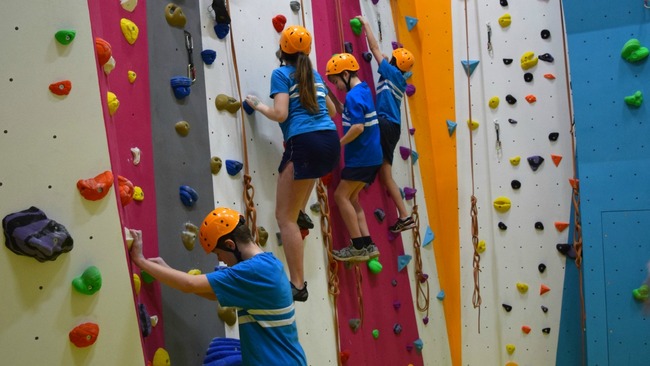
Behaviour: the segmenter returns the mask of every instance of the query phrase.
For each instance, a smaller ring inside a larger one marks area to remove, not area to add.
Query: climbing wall
[[[569,1],[564,4],[566,18],[573,91],[576,129],[578,137],[578,164],[581,192],[581,211],[583,230],[583,261],[585,304],[587,314],[585,338],[586,365],[611,365],[624,363],[630,365],[645,365],[650,354],[646,343],[648,318],[643,303],[635,301],[631,292],[642,284],[648,273],[646,267],[650,254],[646,243],[650,202],[647,193],[648,172],[647,165],[648,108],[645,100],[637,107],[626,104],[625,98],[639,91],[645,95],[648,77],[647,59],[636,62],[628,62],[621,56],[625,43],[636,38],[644,48],[650,44],[650,9],[645,9],[643,1],[626,2],[614,7],[601,0],[590,4],[588,17],[579,2]]]
[[[570,124],[560,8],[557,3],[541,1],[524,4],[516,2],[497,2],[479,5],[470,1],[453,3],[457,126],[462,307],[463,335],[463,364],[505,364],[510,361],[531,365],[547,365],[555,363],[566,258],[556,250],[556,243],[567,243],[568,230],[563,225],[568,224],[571,210],[571,189],[568,179],[573,176]],[[486,244],[478,263],[473,263],[472,227],[470,212],[472,195],[476,196],[478,240]],[[554,58],[541,61],[525,70],[520,61],[527,51],[533,57],[547,54]],[[511,204],[509,210],[497,211],[492,203],[500,197]],[[478,64],[468,80],[462,61]],[[471,119],[479,124],[476,129],[470,130],[467,122]],[[488,104],[495,96],[500,102],[497,106]],[[533,162],[544,160],[539,166],[529,164],[529,157]],[[518,165],[510,161],[519,157]],[[558,133],[556,140],[550,133]]]
[[[66,228],[74,240],[73,250],[62,254],[54,261],[39,262],[32,258],[15,254],[3,245],[0,255],[0,272],[3,279],[0,291],[7,300],[2,304],[3,314],[0,318],[0,354],[3,364],[18,365],[51,364],[53,359],[60,364],[99,364],[144,365],[144,358],[135,305],[118,212],[119,199],[114,185],[105,197],[97,201],[86,201],[76,188],[77,180],[91,178],[107,170],[112,170],[102,108],[107,96],[100,94],[88,7],[83,2],[63,1],[52,7],[46,1],[25,6],[24,2],[8,1],[2,4],[11,17],[3,26],[7,36],[0,59],[3,88],[0,93],[3,105],[0,121],[0,204],[3,216],[35,206]],[[98,292],[88,296],[75,290],[70,283],[91,266],[96,266],[101,274],[102,284]],[[95,323],[100,327],[96,343],[86,348],[78,348],[69,341],[69,332],[78,325],[88,322]],[[49,84],[69,80],[72,86],[69,95],[58,96],[48,90]],[[58,44],[54,36],[59,30],[75,30],[77,35],[69,45]]]

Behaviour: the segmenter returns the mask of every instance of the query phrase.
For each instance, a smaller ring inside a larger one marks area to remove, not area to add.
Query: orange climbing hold
[[[579,179],[574,178],[570,178],[569,180],[570,184],[574,190],[579,188]]]
[[[122,206],[128,205],[133,199],[134,190],[134,186],[131,181],[122,176],[118,176],[118,180],[119,192]]]
[[[555,76],[551,73],[546,73],[548,74],[544,74],[544,78],[551,80],[555,79]]]
[[[558,167],[562,159],[562,155],[552,154],[551,155],[552,161],[553,161],[557,168],[557,165]]]
[[[554,223],[554,224],[557,230],[560,232],[564,231],[569,225],[569,223],[567,222],[562,222],[558,221]]]
[[[540,295],[542,295],[549,291],[550,291],[550,289],[547,285],[543,284],[541,284],[540,289]]]
[[[62,81],[56,82],[49,85],[49,90],[54,94],[62,96],[63,95],[67,95],[70,93],[71,89],[71,82],[68,80],[64,80]]]
[[[528,94],[525,98],[529,104],[530,102],[531,104],[536,102],[537,100],[535,95],[531,94],[529,96]]]
[[[531,327],[527,325],[523,325],[521,328],[522,330],[525,334],[529,334],[531,330]]]
[[[97,55],[97,59],[100,66],[104,66],[109,60],[112,56],[112,50],[111,46],[108,42],[101,38],[95,38],[95,47]]]
[[[93,178],[79,180],[77,183],[77,188],[82,196],[86,199],[92,201],[96,201],[101,199],[105,197],[108,193],[113,183],[113,175],[110,171],[106,171],[98,175]]]

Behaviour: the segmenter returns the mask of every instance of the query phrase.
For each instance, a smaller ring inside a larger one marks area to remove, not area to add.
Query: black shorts
[[[363,182],[367,184],[371,184],[375,179],[381,165],[375,165],[377,166],[363,167],[348,167],[344,168],[341,172],[341,179],[349,181],[358,181]]]
[[[294,168],[294,179],[314,179],[323,177],[333,170],[338,164],[340,156],[340,145],[338,132],[334,130],[322,130],[297,135],[292,137],[286,142],[284,151],[278,172],[282,172],[289,161],[293,162]]]
[[[399,141],[401,132],[401,125],[392,122],[382,117],[378,117],[380,130],[380,139],[383,156],[383,159],[392,165],[393,161],[394,153],[396,146]]]

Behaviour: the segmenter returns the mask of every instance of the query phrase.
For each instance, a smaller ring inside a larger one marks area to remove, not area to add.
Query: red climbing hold
[[[77,188],[82,196],[86,199],[92,201],[96,201],[101,199],[105,197],[108,193],[110,189],[113,184],[113,175],[110,171],[106,171],[98,175],[93,178],[79,180],[77,183]]]
[[[71,82],[68,80],[64,80],[62,81],[56,82],[49,85],[49,90],[54,94],[62,96],[63,95],[67,95],[70,93],[71,89]]]
[[[567,222],[558,222],[560,221],[554,223],[554,224],[557,230],[560,232],[564,231],[569,225],[569,223]]]
[[[285,26],[287,20],[285,16],[280,14],[281,15],[276,15],[272,20],[273,26],[278,33],[282,32]]]
[[[551,290],[550,289],[547,285],[543,284],[541,284],[540,289],[540,295],[542,295],[547,292]]]
[[[531,330],[531,327],[527,325],[523,325],[521,328],[522,330],[525,334],[529,334]]]
[[[551,154],[552,161],[553,161],[557,168],[562,159],[562,155]]]
[[[569,180],[570,184],[574,190],[579,188],[579,179],[574,178],[570,178]]]

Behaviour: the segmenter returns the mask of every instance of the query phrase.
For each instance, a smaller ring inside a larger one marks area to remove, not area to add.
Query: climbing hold
[[[133,199],[136,201],[143,201],[144,199],[144,194],[143,189],[139,186],[134,186]]]
[[[412,258],[412,256],[410,255],[401,255],[397,257],[398,263],[398,272],[400,272],[408,265]]]
[[[394,233],[389,230],[387,234],[388,240],[392,242],[393,241],[401,234],[397,233]]]
[[[155,280],[155,278],[150,274],[143,270],[141,270],[140,275],[141,278],[145,283],[150,284],[154,282]]]
[[[559,133],[557,132],[551,132],[550,134],[549,132],[548,139],[551,141],[557,141],[557,140],[559,137]]]
[[[202,273],[203,272],[199,269],[191,269],[187,271],[188,274],[196,276],[197,275],[201,275]]]
[[[511,187],[516,190],[521,188],[521,183],[517,180],[512,180],[511,183]]]
[[[528,334],[530,333],[531,329],[531,327],[527,325],[523,325],[521,328],[523,333]]]
[[[377,220],[381,223],[385,218],[385,212],[380,208],[378,208],[374,210],[374,215]]]
[[[103,69],[104,73],[108,76],[112,71],[115,67],[116,63],[115,59],[111,56],[107,62],[103,65]]]
[[[544,74],[544,78],[551,80],[554,80],[556,77],[551,73],[546,73],[548,74]]]
[[[478,122],[474,120],[468,120],[467,123],[468,127],[472,130],[476,130],[479,126],[479,122]]]
[[[75,346],[80,348],[87,347],[93,345],[96,341],[98,336],[99,330],[99,326],[95,323],[88,322],[79,325],[72,329],[69,333],[69,339]]]
[[[450,138],[453,135],[457,126],[457,123],[454,122],[449,120],[446,120],[447,127]]]
[[[517,103],[517,99],[513,96],[510,94],[509,93],[506,97],[506,101],[511,105],[513,105]]]
[[[232,307],[223,307],[219,306],[217,312],[218,316],[222,321],[230,326],[234,326],[236,324],[237,316],[236,308]]]
[[[418,274],[418,279],[420,283],[425,283],[428,279],[429,275],[425,273],[422,273]]]
[[[515,157],[511,157],[509,160],[512,166],[518,166],[520,162],[521,158],[520,156],[513,156]]]
[[[393,329],[394,334],[398,335],[399,334],[402,332],[402,328],[400,324],[399,323],[395,323]]]
[[[281,33],[284,28],[287,21],[286,17],[281,14],[279,14],[272,18],[272,22],[273,26],[277,33]]]
[[[120,103],[115,94],[109,91],[108,93],[107,91],[107,105],[110,117],[111,116],[113,116],[116,112],[119,107]]]
[[[170,359],[169,353],[164,349],[163,348],[159,348],[154,352],[153,362],[152,366],[168,366],[171,364]]]
[[[437,295],[436,297],[437,299],[442,301],[443,299],[444,301],[445,296],[445,292],[442,290],[440,290]]]
[[[579,179],[571,178],[569,178],[569,182],[572,188],[574,189],[578,189],[579,185]]]
[[[344,49],[346,53],[352,54],[353,52],[353,46],[351,42],[345,41],[344,44]]]
[[[424,237],[422,241],[422,246],[425,247],[432,243],[435,237],[435,236],[432,230],[429,226],[427,226]]]
[[[109,61],[112,56],[112,52],[111,45],[106,41],[100,38],[95,38],[95,48],[98,62],[100,67],[103,67],[105,63]]]
[[[372,331],[372,335],[374,339],[378,339],[379,337],[379,330],[377,329],[373,329]]]
[[[215,34],[216,34],[219,39],[223,39],[228,35],[230,28],[229,24],[217,23],[214,27]]]
[[[480,240],[477,245],[476,250],[478,253],[482,253],[485,252],[486,248],[486,243],[484,240]]]
[[[354,319],[350,319],[348,323],[351,330],[355,333],[357,332],[361,324],[361,320],[358,318],[352,318]]]
[[[548,53],[544,53],[544,54],[538,56],[538,59],[543,61],[548,62],[550,63],[554,61],[554,60],[553,56]]]
[[[409,158],[411,151],[411,149],[407,147],[401,146],[400,145],[399,151],[401,156],[403,160],[407,160]]]
[[[205,64],[210,65],[215,61],[217,54],[215,50],[208,49],[201,51],[201,57],[202,59]]]
[[[573,245],[565,243],[558,243],[557,245],[556,243],[556,248],[559,252],[568,257],[574,259],[576,258],[576,254]]]
[[[129,82],[132,84],[134,83],[137,77],[137,74],[133,71],[129,70],[128,73],[127,72]]]
[[[544,161],[544,158],[540,156],[531,156],[527,158],[527,160],[530,166],[533,171],[537,171],[537,170]]]
[[[404,187],[404,197],[406,200],[410,200],[414,198],[416,193],[417,193],[417,189],[408,187]]]
[[[102,278],[101,274],[99,270],[96,266],[90,266],[79,276],[73,279],[72,284],[73,288],[80,293],[87,295],[91,295],[95,293],[101,289],[102,285]]]
[[[461,60],[461,63],[465,71],[467,76],[471,76],[471,75],[479,64],[479,60]]]
[[[127,42],[132,45],[136,42],[139,34],[139,29],[137,25],[132,21],[123,17],[120,21],[120,27],[123,34]]]
[[[505,13],[505,14],[498,18],[498,22],[501,27],[504,28],[509,26],[510,24],[511,26],[512,19],[510,14],[509,13]]]
[[[319,204],[318,202],[311,205],[310,204],[310,209],[313,213],[318,214],[321,212],[320,203]]]
[[[395,300],[394,302],[393,300],[393,306],[395,310],[398,310],[401,306],[401,302],[399,300]]]
[[[423,341],[419,338],[413,342],[413,344],[418,352],[418,353],[422,351],[423,347]]]
[[[216,108],[220,111],[225,110],[229,112],[234,114],[239,110],[241,106],[241,102],[232,97],[228,96],[224,94],[220,94],[215,98],[215,104]]]
[[[258,231],[257,236],[258,234],[259,243],[261,246],[265,246],[267,242],[269,234],[263,226],[258,226],[257,231]]]
[[[400,42],[394,41],[392,41],[391,44],[393,50],[400,48],[403,48],[403,46]]]
[[[506,344],[505,348],[506,348],[507,353],[511,355],[513,354],[516,348],[514,344]]]
[[[501,230],[507,230],[507,225],[502,222],[499,222],[498,224],[498,228]]]
[[[416,87],[412,84],[407,84],[406,88],[405,93],[408,97],[410,97],[415,94],[416,90]]]
[[[373,258],[371,258],[367,263],[367,265],[371,273],[375,274],[379,274],[382,270],[383,267],[381,263],[379,262],[377,257]]]
[[[510,361],[506,363],[505,366],[518,366],[518,363],[511,361]]]
[[[491,109],[496,109],[498,106],[500,101],[498,96],[494,96],[489,100],[488,105]]]
[[[538,266],[538,270],[540,273],[544,273],[546,269],[546,265],[544,263],[540,263]]]
[[[525,98],[527,102],[531,104],[536,102],[537,100],[535,95],[531,94],[530,94],[525,97]]]
[[[214,18],[217,24],[225,24],[227,25],[231,23],[231,19],[226,6],[225,0],[212,0],[212,3],[209,9],[214,12]]]
[[[525,294],[528,290],[528,286],[526,283],[518,282],[517,281],[516,286],[518,291],[523,294],[524,292]]]
[[[139,295],[141,288],[141,280],[139,275],[135,273],[133,275],[133,284],[136,295]]]
[[[129,12],[133,12],[136,6],[137,6],[138,0],[120,0],[121,6],[123,9]]]
[[[544,226],[542,222],[538,221],[534,224],[535,229],[540,230],[544,230]]]
[[[532,73],[528,72],[524,74],[524,78],[525,82],[529,82],[533,81],[534,78]]]
[[[134,186],[131,181],[124,177],[118,175],[118,186],[121,203],[123,207],[127,205],[133,200]]]
[[[629,40],[625,43],[621,52],[621,57],[629,62],[637,62],[647,58],[650,52],[649,52],[648,48],[641,46],[640,41],[634,38]]]
[[[362,24],[360,20],[356,18],[351,18],[353,19],[350,19],[349,23],[354,34],[358,36],[361,35],[362,29]]]
[[[278,246],[282,246],[281,234],[280,232],[276,232],[276,238],[278,242]]]
[[[132,154],[132,161],[133,165],[137,165],[140,163],[141,155],[141,151],[138,147],[134,147],[130,149],[130,150]]]
[[[541,284],[540,287],[540,295],[542,295],[548,292],[549,290],[550,292],[550,288],[546,285],[545,284]]]
[[[178,76],[170,78],[170,84],[173,90],[175,97],[180,100],[186,97],[190,94],[191,90],[192,81],[190,78],[183,76]]]
[[[405,16],[405,19],[408,31],[410,31],[415,27],[418,22],[418,19],[413,17],[407,16]]]
[[[64,80],[62,81],[56,82],[49,85],[49,89],[52,93],[60,96],[69,94],[71,90],[71,82],[68,80]]]
[[[413,166],[416,163],[419,157],[419,155],[416,151],[412,150],[411,151],[411,159]]]
[[[222,160],[218,157],[212,157],[210,162],[211,170],[212,174],[218,174],[222,167]]]
[[[409,342],[406,346],[406,350],[409,352],[411,352],[413,348],[413,345],[410,343]]]
[[[543,328],[542,331],[544,334],[549,334],[551,329],[549,328],[551,327],[546,327],[548,328]]]
[[[502,307],[507,311],[505,312],[510,312],[512,310],[512,306],[504,303],[503,305],[502,303]]]
[[[510,65],[513,61],[513,59],[511,58],[503,58],[503,63],[506,65]]]
[[[226,168],[229,175],[234,176],[238,174],[241,170],[243,168],[243,164],[241,162],[233,160],[226,160]]]
[[[510,208],[511,206],[511,202],[509,198],[504,196],[499,196],[493,201],[493,205],[495,209],[499,212],[503,213],[507,212]]]
[[[415,133],[416,129],[414,128],[409,128],[409,133],[412,137]]]
[[[635,300],[638,301],[642,302],[647,300],[650,296],[650,288],[645,283],[638,288],[632,290],[632,293]]]
[[[623,99],[627,105],[634,107],[638,107],[637,108],[641,106],[643,100],[643,96],[641,91],[636,91],[633,95],[627,96]]]
[[[92,201],[96,201],[101,199],[105,197],[108,193],[113,184],[113,175],[110,170],[105,172],[101,173],[93,178],[80,180],[77,181],[77,188],[82,196],[86,199]]]
[[[551,155],[552,160],[556,167],[559,166],[560,163],[562,159],[562,155],[552,154]]]
[[[193,251],[195,244],[197,235],[199,231],[198,227],[190,222],[185,223],[185,229],[181,233],[181,239],[183,244],[188,251]]]
[[[397,281],[398,280],[394,279],[391,281],[391,285],[394,287],[398,286],[397,285]]]
[[[538,57],[531,51],[529,51],[524,53],[521,57],[520,61],[521,67],[523,70],[527,70],[537,65],[538,61]]]
[[[188,122],[186,121],[180,121],[175,124],[175,130],[180,136],[185,137],[189,134],[190,130],[190,126]]]
[[[370,62],[373,58],[372,53],[367,51],[362,53],[362,57],[366,62]],[[406,80],[406,75],[405,78]]]
[[[544,313],[547,313],[548,312],[548,308],[546,306],[542,305],[541,308]]]
[[[339,354],[340,361],[342,364],[346,364],[349,359],[351,352],[348,350],[343,350],[345,351],[340,351]]]
[[[508,5],[508,1],[506,0],[500,0],[500,5],[503,7],[507,7]]]
[[[165,7],[165,17],[168,24],[175,27],[183,28],[185,25],[187,20],[180,6],[170,3]]]
[[[196,202],[198,199],[198,195],[196,191],[192,188],[191,187],[186,185],[183,185],[179,187],[179,193],[180,199],[184,206],[188,207],[192,207]]]
[[[152,315],[151,317],[150,315],[150,320],[152,327],[155,327],[158,323],[159,320],[157,315]],[[200,270],[196,270],[199,271],[200,273]]]
[[[554,224],[557,230],[560,232],[564,231],[569,225],[569,223],[567,222],[556,221]]]
[[[55,33],[55,38],[59,43],[63,45],[67,45],[71,43],[74,39],[76,35],[76,31],[74,30],[60,30]]]
[[[508,119],[508,122],[513,125],[517,124],[519,122],[516,120],[512,119]]]
[[[245,100],[242,102],[242,106],[245,111],[248,115],[252,115],[255,111],[255,109],[253,109]]]
[[[546,39],[550,38],[551,34],[549,30],[545,29],[543,29],[540,33],[542,39]]]
[[[300,9],[300,2],[296,0],[292,0],[290,3],[290,8],[293,10],[291,11],[298,12]]]
[[[430,317],[426,316],[422,319],[424,325],[427,325],[429,322],[429,318]]]

